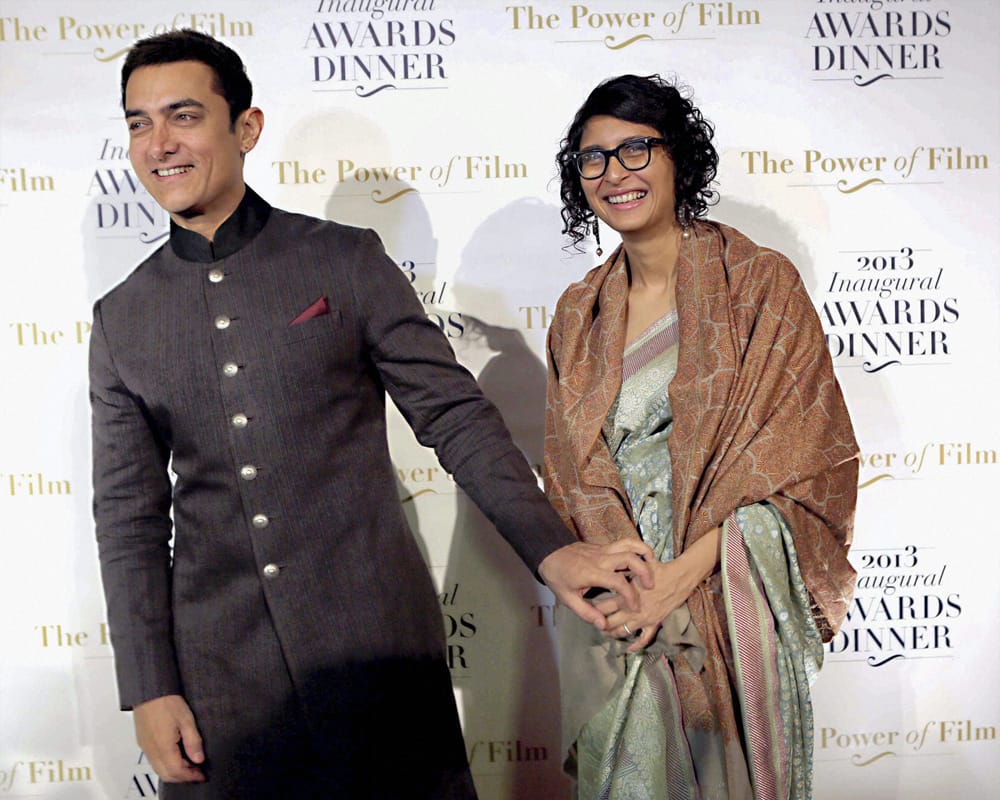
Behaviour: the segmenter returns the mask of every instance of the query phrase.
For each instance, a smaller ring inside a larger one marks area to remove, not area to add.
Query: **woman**
[[[566,230],[577,244],[600,221],[621,234],[622,246],[561,296],[550,330],[545,464],[547,492],[566,523],[585,541],[602,542],[638,535],[655,550],[654,588],[641,590],[641,610],[631,611],[612,594],[594,600],[609,619],[605,637],[565,617],[559,623],[568,771],[576,777],[579,798],[809,798],[811,791],[812,718],[808,687],[822,661],[822,642],[830,639],[845,617],[855,575],[847,559],[856,495],[858,449],[817,317],[792,264],[779,253],[759,247],[733,228],[700,219],[715,196],[710,187],[718,162],[710,125],[690,102],[664,80],[626,75],[598,85],[578,112],[559,153]]]

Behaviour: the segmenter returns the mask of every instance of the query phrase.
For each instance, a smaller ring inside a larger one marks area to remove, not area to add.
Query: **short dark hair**
[[[603,81],[591,93],[576,114],[560,147],[557,159],[561,182],[563,232],[571,237],[574,247],[586,237],[594,216],[585,199],[579,174],[568,154],[579,149],[584,127],[595,116],[606,115],[630,122],[650,126],[658,131],[674,164],[675,172],[675,202],[677,219],[683,226],[706,213],[708,206],[718,201],[718,193],[710,187],[717,173],[718,155],[711,141],[714,134],[713,126],[677,87],[657,75],[647,76],[623,75]]]
[[[191,29],[178,29],[139,40],[130,50],[122,67],[121,80],[121,100],[124,109],[127,83],[133,71],[142,67],[186,61],[194,61],[204,63],[213,70],[215,77],[213,89],[225,99],[229,107],[231,125],[234,125],[239,114],[250,107],[252,98],[252,86],[240,57],[234,50],[210,36]]]

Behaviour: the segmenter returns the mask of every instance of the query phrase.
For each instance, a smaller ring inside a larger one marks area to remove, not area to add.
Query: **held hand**
[[[205,781],[205,774],[195,765],[203,763],[205,759],[202,747],[202,741],[192,713],[184,698],[179,695],[166,695],[142,703],[134,707],[133,714],[137,741],[157,775],[166,783],[188,783]]]
[[[716,527],[673,561],[652,563],[655,580],[654,587],[639,592],[640,606],[637,610],[624,602],[624,598],[612,597],[595,604],[595,608],[606,617],[605,635],[617,638],[634,639],[627,652],[637,652],[649,646],[655,638],[663,620],[686,601],[701,581],[710,576],[719,562],[721,531]]]
[[[598,545],[580,542],[565,546],[549,554],[540,564],[539,573],[546,584],[561,602],[585,621],[604,631],[607,626],[606,617],[582,596],[593,587],[605,588],[618,594],[628,607],[634,610],[639,608],[638,590],[630,578],[634,578],[647,589],[653,588],[653,574],[649,563],[653,558],[651,549],[637,538],[630,537],[607,545]]]

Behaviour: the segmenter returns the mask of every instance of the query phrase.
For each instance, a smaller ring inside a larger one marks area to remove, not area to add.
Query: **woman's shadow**
[[[554,638],[552,594],[536,580],[466,495],[459,493],[445,583],[456,597],[454,615],[464,615],[466,638],[450,638],[453,681],[461,693],[466,741],[477,786],[484,797],[533,798],[567,798],[570,786],[561,771],[559,685]],[[480,387],[501,413],[515,443],[537,474],[541,474],[547,369],[537,353],[544,335],[543,320],[554,311],[555,300],[568,283],[584,270],[566,265],[558,209],[532,199],[517,200],[487,218],[475,231],[463,251],[453,293],[462,314],[465,334],[455,342],[458,357],[477,377]],[[489,308],[490,322],[471,313]],[[515,235],[519,246],[510,245]]]

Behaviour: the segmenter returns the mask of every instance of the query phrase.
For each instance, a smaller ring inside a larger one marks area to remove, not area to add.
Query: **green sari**
[[[577,796],[582,800],[712,800],[719,798],[809,798],[811,794],[812,713],[808,689],[822,662],[822,646],[787,524],[778,511],[765,502],[734,509],[723,528],[716,601],[724,607],[730,645],[727,665],[742,735],[727,742],[718,730],[684,716],[684,694],[692,690],[689,675],[704,680],[705,646],[685,603],[666,619],[655,641],[641,653],[626,653],[629,641],[610,640],[568,614],[559,615],[567,769],[577,780]],[[604,437],[621,477],[639,533],[661,562],[673,559],[672,469],[668,442],[674,422],[666,389],[677,368],[678,322],[673,312],[650,327],[625,349],[621,388],[604,424]],[[726,748],[740,748],[743,757],[726,759]],[[727,771],[726,762],[746,764],[742,772]]]

